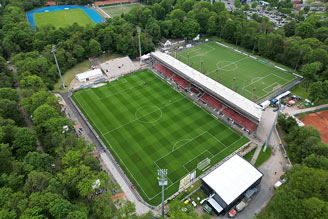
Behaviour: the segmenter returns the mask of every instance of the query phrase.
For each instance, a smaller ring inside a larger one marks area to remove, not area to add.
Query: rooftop
[[[150,54],[155,58],[168,66],[172,69],[174,69],[184,75],[186,79],[193,81],[196,84],[200,84],[204,88],[230,105],[236,110],[257,122],[260,122],[262,114],[262,110],[260,106],[255,103],[223,85],[203,74],[196,70],[173,57],[164,53],[157,51]]]
[[[213,189],[222,199],[228,206],[231,203],[248,189],[252,185],[264,175],[261,172],[247,161],[238,155],[234,155],[234,156],[217,168],[202,179],[205,183]]]

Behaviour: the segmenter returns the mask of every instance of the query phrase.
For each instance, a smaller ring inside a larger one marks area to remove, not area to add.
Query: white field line
[[[158,107],[156,106],[158,109],[152,111],[148,113],[143,116],[130,121],[124,124],[113,129],[108,131],[105,133],[103,134],[106,135],[116,130],[121,128],[134,122],[140,120],[138,119],[143,118],[148,115],[149,115],[154,112],[161,110],[167,107],[168,106],[169,106],[182,100],[184,99],[182,98],[180,99],[179,99],[168,104],[167,104],[163,107]]]
[[[121,158],[114,148],[110,143],[105,136],[105,134],[103,134],[97,126],[96,123],[92,122],[93,124],[97,129],[103,137],[103,138],[107,143],[113,151],[117,156],[121,162],[125,167],[125,168],[133,178],[136,183],[148,199],[150,201],[156,197],[157,196],[161,194],[161,192],[160,192],[155,195],[151,197],[149,197],[145,191],[144,191],[142,186],[140,185],[138,181],[134,176],[126,165]],[[242,139],[242,136],[240,136],[240,138],[228,146],[227,147],[211,157],[212,158],[218,155],[234,144]],[[231,127],[224,123],[220,121],[221,123],[226,128],[231,130],[231,131],[240,135],[239,133],[238,133]],[[183,178],[186,176],[182,176],[181,178],[174,182],[173,182],[169,179],[170,180],[172,184],[166,187],[166,191],[168,189]],[[77,98],[76,98],[82,108],[88,116],[90,120],[91,121],[92,121],[91,117],[89,117],[88,113],[84,109],[83,105],[79,102]],[[202,107],[200,108],[203,110],[210,115],[212,114],[206,110]],[[183,98],[187,98],[186,97],[180,93],[180,94]],[[187,163],[189,162],[189,161],[182,165],[184,166]],[[171,86],[167,85],[168,86],[172,89],[173,89]],[[205,132],[201,134],[202,135],[208,131]],[[181,100],[180,98],[180,100],[174,102],[177,102]],[[180,146],[180,147],[184,145],[184,144]],[[159,159],[156,161],[155,161],[156,163]],[[159,167],[157,164],[157,163],[155,164]],[[190,141],[186,142],[189,143]]]
[[[217,69],[221,70],[220,69],[224,71],[224,68],[233,64],[235,64],[248,58],[249,57],[245,57],[243,58],[242,58],[230,63],[219,68]],[[208,73],[209,75],[216,71],[216,69],[212,71],[211,71]],[[239,68],[237,64],[237,68],[238,67],[237,69]]]

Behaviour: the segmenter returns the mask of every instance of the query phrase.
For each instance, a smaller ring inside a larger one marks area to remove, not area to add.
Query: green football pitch
[[[158,184],[157,173],[158,168],[168,169],[168,186],[166,186],[165,198],[169,197],[178,190],[181,178],[196,169],[198,175],[203,172],[197,169],[197,164],[207,158],[211,159],[210,166],[214,165],[248,142],[249,140],[228,126],[194,103],[182,94],[176,91],[164,81],[148,70],[144,70],[128,75],[97,88],[89,88],[73,93],[73,99],[96,130],[145,201],[152,205],[158,205],[161,200],[161,189]]]
[[[234,90],[245,97],[256,102],[261,100],[281,88],[291,83],[297,79],[297,77],[289,73],[280,70],[260,61],[258,61],[247,56],[234,51],[232,49],[226,48],[213,42],[209,42],[177,53],[177,58],[187,64],[188,55],[189,53],[189,65],[200,72],[200,62],[203,61],[202,72],[227,87]],[[253,91],[256,87],[255,96]],[[215,72],[218,68],[218,74]],[[234,85],[234,76],[236,80]]]
[[[53,25],[57,28],[62,27],[64,27],[77,23],[82,26],[85,25],[91,24],[91,25],[95,24],[91,18],[81,9],[71,9],[69,10],[65,10],[49,12],[35,13],[34,15],[34,19],[36,26]]]
[[[103,10],[112,17],[116,16],[120,16],[124,13],[128,13],[130,11],[135,8],[143,6],[140,4],[124,4],[122,5],[110,6],[106,7],[102,7]]]

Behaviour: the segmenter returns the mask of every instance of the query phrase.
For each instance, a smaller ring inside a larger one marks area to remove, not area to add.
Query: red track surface
[[[301,119],[301,120],[306,126],[310,126],[311,125],[317,128],[321,134],[321,137],[322,141],[328,144],[328,109],[327,111],[323,111],[309,114],[306,114],[304,119]]]
[[[105,1],[99,1],[95,2],[95,5],[99,6],[100,5],[107,5],[120,3],[131,2],[136,2],[136,0],[107,0]]]

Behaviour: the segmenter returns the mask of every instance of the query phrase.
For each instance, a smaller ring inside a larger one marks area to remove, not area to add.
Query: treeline
[[[119,185],[112,182],[107,174],[100,170],[99,162],[93,155],[93,146],[81,138],[77,138],[73,131],[73,124],[60,109],[61,108],[55,95],[47,91],[46,86],[42,79],[36,75],[24,75],[20,81],[21,89],[20,93],[9,86],[0,89],[0,218],[59,218],[81,219],[94,218],[149,218],[153,216],[151,212],[145,215],[136,216],[134,204],[127,201],[121,200],[118,210],[112,200],[113,191],[119,191]],[[33,123],[34,131],[24,126],[23,118],[17,108],[21,106],[25,109]],[[19,103],[19,94],[25,96]],[[5,65],[3,71],[8,71]],[[68,126],[68,130],[62,127]],[[94,183],[99,180],[99,184]],[[36,141],[39,140],[40,146]]]
[[[284,177],[287,178],[287,183],[275,191],[275,195],[266,209],[258,218],[298,218],[302,219],[313,218],[328,218],[328,144],[323,143],[321,140],[319,131],[315,128],[311,126],[299,127],[294,119],[285,115],[280,115],[278,121],[279,126],[287,133],[285,140],[288,144],[287,150],[293,166]]]
[[[138,38],[136,27],[140,26],[142,30],[141,36],[142,53],[152,52],[162,37],[171,38],[185,38],[192,39],[199,33],[204,33],[210,36],[218,36],[229,42],[240,46],[259,55],[300,70],[305,77],[307,89],[314,82],[328,79],[327,67],[328,63],[328,20],[321,22],[319,16],[310,16],[306,21],[298,23],[292,21],[276,31],[273,23],[266,19],[247,20],[246,15],[241,11],[229,12],[222,2],[200,2],[192,0],[168,0],[145,2],[152,5],[136,8],[121,17],[110,19],[105,23],[85,27],[81,27],[76,24],[69,27],[56,29],[51,26],[39,28],[35,31],[31,31],[22,7],[19,7],[18,0],[11,0],[11,4],[5,7],[0,25],[2,36],[1,44],[3,48],[1,54],[7,59],[11,59],[15,65],[21,66],[19,74],[26,73],[39,75],[44,81],[49,89],[52,89],[53,85],[57,79],[57,75],[52,54],[50,53],[52,45],[57,45],[57,55],[61,69],[64,72],[79,62],[91,56],[96,56],[105,51],[134,57],[138,56]]]

